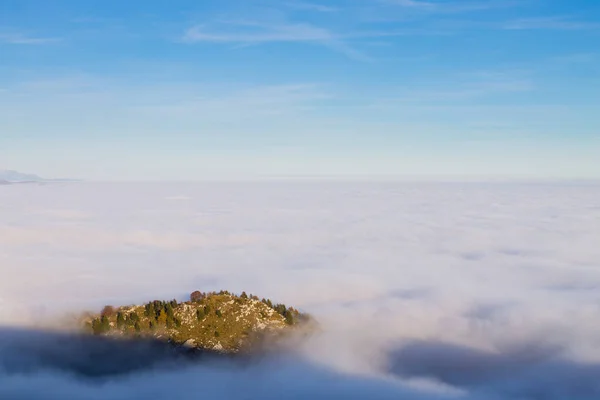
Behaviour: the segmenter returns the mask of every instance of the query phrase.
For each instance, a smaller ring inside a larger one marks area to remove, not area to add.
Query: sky
[[[600,178],[600,117],[600,2],[593,0],[345,0],[320,1],[288,0],[151,1],[5,0],[0,3],[0,169],[13,169],[56,178],[79,178],[89,180],[206,180],[299,177],[386,178],[391,177],[485,179],[494,178],[577,179]]]

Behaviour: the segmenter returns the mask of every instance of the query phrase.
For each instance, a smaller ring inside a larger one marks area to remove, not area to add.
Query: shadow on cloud
[[[484,351],[437,341],[413,341],[390,353],[389,362],[389,372],[404,379],[425,378],[456,387],[483,398],[556,400],[563,399],[600,399],[600,383],[597,378],[600,374],[600,363],[579,363],[563,357],[563,348],[549,344],[531,343],[513,345],[494,351]]]
[[[508,347],[500,351],[488,352],[434,341],[414,341],[390,352],[388,369],[379,376],[340,373],[305,359],[293,351],[280,349],[260,354],[233,356],[207,351],[198,353],[176,348],[157,340],[131,340],[13,328],[0,328],[0,398],[19,400],[76,398],[81,399],[195,399],[200,397],[207,399],[408,399],[424,400],[445,399],[491,400],[510,399],[532,399],[549,400],[570,398],[582,400],[600,398],[600,385],[596,379],[600,374],[600,364],[586,364],[569,361],[561,356],[562,349],[554,346],[533,345]]]
[[[441,398],[437,395],[422,393],[382,379],[352,376],[334,372],[322,366],[312,364],[289,352],[276,352],[260,355],[231,356],[208,351],[198,353],[183,350],[155,340],[131,340],[12,328],[0,328],[0,398],[16,400],[77,398],[82,399],[195,399],[200,397],[207,399],[321,399],[341,398],[346,399],[395,399],[399,398],[422,399]]]

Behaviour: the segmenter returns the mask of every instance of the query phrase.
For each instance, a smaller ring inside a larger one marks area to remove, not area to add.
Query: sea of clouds
[[[0,187],[0,399],[193,399],[200,398],[275,399],[333,398],[354,399],[600,399],[600,223],[600,183],[490,183],[322,182],[200,183],[84,183],[7,185]],[[100,309],[103,305],[137,303],[158,298],[183,300],[193,289],[246,291],[294,306],[315,316],[321,331],[248,364],[227,360],[181,360],[152,349],[106,348],[106,343],[85,342],[38,330],[66,313]],[[98,373],[88,373],[91,366],[103,366]]]

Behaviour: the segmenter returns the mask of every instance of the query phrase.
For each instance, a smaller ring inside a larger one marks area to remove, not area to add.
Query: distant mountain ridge
[[[35,174],[22,173],[14,170],[0,170],[0,184],[22,183],[43,182],[63,182],[76,181],[71,179],[46,179],[39,176]]]
[[[12,170],[0,170],[0,181],[13,182],[38,182],[46,180],[38,175],[32,174],[20,173],[20,172]]]

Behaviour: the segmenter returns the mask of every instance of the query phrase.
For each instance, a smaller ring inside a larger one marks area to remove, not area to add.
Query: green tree
[[[123,313],[119,311],[117,314],[117,326],[120,330],[121,329],[125,326],[125,321]]]
[[[139,322],[135,322],[134,328],[136,332],[140,332],[141,330],[141,328]]]
[[[157,322],[159,325],[163,325],[166,324],[167,319],[167,315],[165,311],[161,309],[157,318]]]
[[[96,319],[93,319],[91,324],[93,333],[97,335],[101,334],[103,333],[103,329],[101,320],[98,318],[94,318]]]
[[[102,331],[104,333],[109,331],[110,329],[110,323],[108,317],[105,315],[104,314],[101,318],[100,322]]]
[[[247,299],[248,297],[248,296],[245,291],[243,291],[240,297],[243,299]]]
[[[154,318],[155,316],[155,312],[154,305],[153,303],[149,303],[145,305],[145,310],[144,315],[149,318]]]
[[[286,311],[287,309],[285,305],[283,304],[277,304],[277,305],[273,307],[280,315],[285,316]]]
[[[293,325],[295,321],[294,314],[293,316],[292,312],[287,311],[285,314],[285,322],[289,325]]]
[[[172,306],[171,303],[167,303],[165,306],[165,310],[167,314],[169,317],[173,318],[174,315],[174,311]]]
[[[166,326],[168,329],[172,329],[175,325],[175,321],[173,317],[167,315]]]
[[[220,318],[222,317],[222,314],[220,310],[218,308],[215,312],[216,316]]]
[[[129,315],[129,317],[130,321],[134,324],[139,321],[139,317],[137,313],[135,312],[131,312]]]
[[[205,316],[204,311],[203,309],[197,309],[196,314],[197,319],[198,321],[202,321],[203,320]]]

